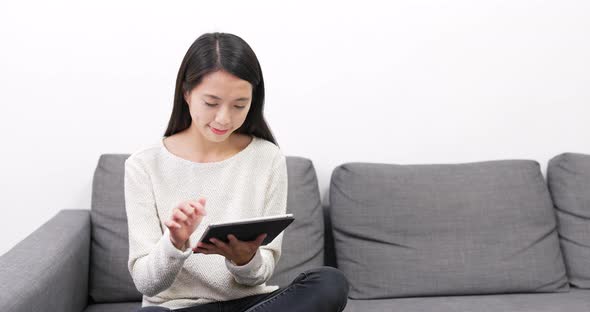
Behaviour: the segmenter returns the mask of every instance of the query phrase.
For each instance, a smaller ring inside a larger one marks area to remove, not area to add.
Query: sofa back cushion
[[[330,210],[338,266],[351,282],[350,299],[369,299],[419,296],[568,291],[569,287],[558,241],[555,215],[549,193],[537,162],[524,160],[508,160],[461,164],[429,165],[402,165],[355,163],[341,165],[333,171],[330,187]]]
[[[130,154],[105,154],[100,156],[94,175],[91,210],[92,233],[90,267],[89,293],[92,300],[97,303],[104,302],[141,301],[142,296],[136,288],[127,267],[128,257],[128,230],[124,199],[124,163]],[[287,210],[295,216],[295,221],[288,227],[283,236],[282,255],[269,284],[287,285],[301,270],[321,266],[323,262],[324,226],[319,191],[315,171],[312,163],[309,159],[287,156],[288,188]]]
[[[287,156],[288,184],[287,213],[293,213],[295,221],[285,230],[282,247],[282,255],[272,277],[267,283],[271,285],[288,286],[298,274],[309,269],[322,266],[324,262],[324,223],[320,195],[316,173],[313,164],[309,159],[299,157]]]
[[[89,274],[89,294],[92,300],[97,303],[108,302],[141,301],[142,295],[136,288],[127,267],[129,251],[127,218],[125,210],[124,195],[124,164],[129,154],[105,154],[100,156],[94,175],[91,206],[91,222],[92,226],[91,239],[91,251]]]
[[[563,252],[569,280],[572,285],[581,288],[590,288],[590,155],[570,153],[565,153],[552,158],[549,162],[547,172],[550,190],[557,212],[561,247]]]

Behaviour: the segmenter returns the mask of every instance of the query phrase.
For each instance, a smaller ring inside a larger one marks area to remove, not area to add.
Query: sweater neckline
[[[197,162],[183,158],[174,154],[168,150],[164,143],[164,139],[167,137],[163,137],[159,140],[159,144],[161,149],[169,158],[173,159],[195,166],[205,167],[212,166],[217,166],[232,162],[233,161],[242,157],[249,150],[253,148],[254,144],[258,137],[251,135],[252,139],[248,145],[243,149],[230,157],[219,161],[209,162]]]

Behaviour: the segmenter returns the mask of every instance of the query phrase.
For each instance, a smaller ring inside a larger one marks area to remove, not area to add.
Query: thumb
[[[265,233],[260,235],[259,235],[256,240],[257,245],[259,245],[259,247],[267,236],[267,234]]]
[[[230,244],[236,244],[234,243],[238,242],[238,239],[234,236],[236,235],[230,234],[227,236],[229,243]]]

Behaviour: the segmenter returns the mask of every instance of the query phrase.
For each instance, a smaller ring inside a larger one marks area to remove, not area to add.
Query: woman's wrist
[[[184,252],[186,249],[186,242],[185,242],[181,244],[175,242],[171,239],[170,238],[172,245],[173,243],[173,246],[179,250]]]
[[[240,266],[246,265],[248,263],[253,259],[256,253],[255,251],[255,253],[251,255],[248,259],[240,260],[241,259],[234,260],[230,259],[235,265]]]

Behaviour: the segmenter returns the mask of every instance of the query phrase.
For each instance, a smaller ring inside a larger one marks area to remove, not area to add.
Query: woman
[[[261,246],[264,234],[253,241],[240,241],[230,235],[229,242],[215,241],[211,244],[194,245],[208,223],[282,214],[286,212],[287,190],[287,176],[286,161],[263,117],[264,83],[260,65],[254,53],[246,42],[237,36],[224,33],[209,33],[199,37],[188,50],[178,72],[172,115],[164,136],[158,143],[133,153],[125,162],[125,198],[129,229],[129,269],[138,290],[144,294],[141,311],[342,311],[347,303],[348,284],[342,273],[335,268],[323,267],[303,272],[288,286],[282,288],[265,284],[272,274],[281,254],[282,234],[267,245]]]

